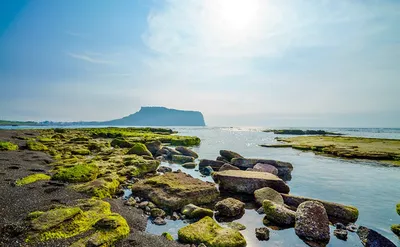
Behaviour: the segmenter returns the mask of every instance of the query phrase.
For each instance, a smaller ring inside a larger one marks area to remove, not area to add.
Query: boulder
[[[278,175],[278,169],[275,167],[271,165],[267,164],[257,163],[252,169],[255,171],[263,172],[267,172],[275,175]]]
[[[172,148],[164,146],[159,150],[157,151],[156,156],[166,155],[169,159],[172,155],[181,155],[181,153]]]
[[[256,236],[258,240],[263,241],[269,240],[269,233],[270,233],[268,228],[266,227],[262,227],[260,228],[256,228],[255,231]]]
[[[233,158],[242,158],[244,157],[239,154],[235,152],[227,150],[220,150],[220,155],[228,161],[230,162]]]
[[[206,216],[213,217],[214,213],[212,210],[205,208],[199,207],[193,204],[188,204],[182,208],[181,213],[187,217],[188,218],[196,218],[200,219]]]
[[[197,222],[184,227],[178,230],[178,238],[181,243],[190,244],[194,244],[198,245],[202,243],[209,247],[246,247],[246,242],[242,234],[241,234],[236,230],[229,228],[224,228],[218,225],[212,218],[207,216]]]
[[[212,167],[211,166],[207,166],[207,167],[200,169],[200,173],[205,176],[209,176],[214,172]]]
[[[155,218],[158,217],[165,217],[166,215],[165,211],[161,209],[157,208],[152,208],[151,211],[151,216]]]
[[[221,156],[219,156],[215,159],[218,161],[221,161],[225,163],[230,163],[230,161],[229,161],[225,158]]]
[[[242,202],[236,199],[232,198],[227,198],[223,200],[218,202],[217,202],[214,209],[217,211],[218,216],[227,217],[234,217],[239,216],[244,214],[245,204]]]
[[[188,162],[186,163],[185,163],[181,166],[188,169],[194,169],[196,167],[196,163],[192,162]]]
[[[285,227],[289,227],[294,226],[295,222],[295,212],[287,208],[283,205],[277,204],[269,200],[264,200],[263,203],[263,207],[265,215],[265,219],[270,223],[274,225]]]
[[[192,150],[186,147],[180,146],[176,147],[175,150],[179,152],[183,155],[192,157],[196,159],[197,157],[198,159],[198,154]]]
[[[262,188],[255,191],[254,194],[256,202],[261,206],[264,200],[269,200],[277,204],[283,205],[284,203],[283,199],[280,193],[279,193],[273,189],[268,187],[264,187],[266,188]]]
[[[246,229],[246,226],[238,222],[229,222],[227,225],[228,227],[236,230],[241,231]]]
[[[153,220],[152,221],[153,224],[158,225],[166,225],[167,223],[162,217],[158,217]]]
[[[278,176],[286,180],[290,180],[291,178],[291,172],[293,169],[293,167],[291,163],[273,160],[261,159],[252,158],[254,159],[239,158],[235,158],[231,160],[231,164],[240,168],[244,170],[248,168],[253,168],[257,163],[268,164],[273,166],[277,168],[278,170]]]
[[[115,138],[115,139],[111,141],[110,145],[113,147],[128,148],[132,147],[133,144],[127,140],[123,138]]]
[[[279,192],[284,193],[288,193],[290,189],[285,182],[276,176],[272,174],[268,173],[255,172],[238,170],[226,170],[219,172],[214,172],[212,175],[213,178],[219,185],[220,190],[224,190],[232,192],[239,193],[253,194],[255,190],[266,187],[270,187]]]
[[[132,185],[132,192],[134,195],[148,199],[155,203],[158,207],[173,210],[179,210],[184,206],[191,203],[199,205],[210,203],[216,200],[219,194],[215,184],[202,181],[182,172],[179,173],[171,172],[162,175],[142,180]]]
[[[194,160],[194,158],[190,156],[180,155],[172,155],[171,159],[173,163],[174,162],[177,163],[182,164],[190,162],[193,162]]]
[[[377,232],[373,230],[363,226],[360,226],[357,231],[357,235],[358,235],[363,245],[367,247],[394,247],[397,246],[388,239]]]
[[[314,201],[307,201],[300,204],[296,211],[295,224],[295,233],[301,238],[310,241],[320,243],[328,243],[330,239],[330,234],[329,221],[328,216],[324,207],[321,203]]]
[[[148,156],[152,157],[152,154],[147,148],[144,144],[140,143],[133,143],[131,148],[130,149],[127,154],[133,154],[141,156]]]
[[[146,148],[151,152],[154,157],[157,153],[162,147],[162,143],[159,141],[158,140],[154,141],[145,143]]]
[[[400,224],[393,224],[391,227],[392,232],[398,236],[399,238],[400,236]]]
[[[301,203],[308,201],[317,201],[323,204],[327,213],[329,217],[337,221],[350,222],[355,222],[358,218],[358,213],[359,215],[358,209],[352,206],[335,203],[316,199],[297,196],[285,194],[282,194],[283,199],[285,204],[289,205],[289,206],[297,208]]]
[[[220,169],[219,170],[219,171],[232,170],[240,170],[239,168],[227,163],[223,165],[222,165]]]
[[[205,167],[209,166],[213,168],[213,170],[218,171],[225,163],[221,161],[217,161],[205,159],[201,159],[199,165],[199,169],[205,168]]]

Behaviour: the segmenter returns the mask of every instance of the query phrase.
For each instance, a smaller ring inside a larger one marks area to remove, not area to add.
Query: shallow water
[[[400,247],[400,241],[390,230],[391,224],[400,223],[400,217],[395,210],[396,203],[400,201],[400,193],[398,183],[400,176],[400,168],[376,165],[374,162],[347,160],[314,155],[313,153],[284,148],[283,149],[258,147],[259,144],[275,143],[275,134],[262,132],[254,128],[176,128],[181,135],[194,135],[200,137],[202,141],[201,145],[193,149],[199,154],[200,158],[215,159],[219,154],[219,149],[226,149],[238,152],[245,157],[253,157],[274,159],[293,163],[292,181],[287,182],[291,189],[291,194],[317,198],[340,203],[354,205],[359,209],[360,215],[357,224],[365,226],[375,230],[387,237]],[[293,229],[271,231],[270,241],[262,242],[256,239],[254,229],[263,226],[262,222],[263,216],[258,214],[255,210],[247,209],[245,215],[237,221],[245,225],[247,229],[242,232],[246,239],[249,246],[306,246],[295,234]],[[389,130],[381,132],[369,130],[365,132],[340,129],[336,130],[350,135],[359,136],[389,138],[400,138],[400,130],[394,129],[393,133]],[[164,226],[156,226],[149,221],[147,232],[158,234],[167,231],[177,238],[176,231],[186,223],[179,221],[170,221]],[[349,232],[349,236],[346,242],[339,240],[332,235],[328,246],[362,246],[357,234]],[[165,163],[163,165],[171,166],[174,170],[179,169],[203,180],[212,181],[211,177],[201,178],[199,173],[192,169],[186,169],[178,165]]]

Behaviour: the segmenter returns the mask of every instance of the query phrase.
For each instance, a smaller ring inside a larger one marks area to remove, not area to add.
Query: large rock
[[[333,218],[331,219],[342,221],[346,223],[349,222],[355,222],[358,218],[358,213],[359,215],[358,209],[352,206],[335,203],[316,199],[297,196],[285,194],[282,194],[283,199],[285,204],[289,205],[289,206],[297,208],[301,203],[308,201],[316,201],[320,202],[324,206],[327,213],[329,217]]]
[[[271,188],[267,187],[263,188],[262,188],[255,191],[254,194],[256,202],[261,206],[264,200],[269,200],[277,204],[283,205],[284,203],[283,199],[280,193]]]
[[[235,217],[244,214],[245,204],[242,202],[236,199],[232,198],[227,198],[223,200],[216,203],[214,210],[217,211],[218,216],[229,217]]]
[[[278,169],[275,167],[271,165],[267,164],[257,163],[252,169],[255,171],[263,172],[267,172],[275,175],[278,175]]]
[[[181,146],[179,146],[174,149],[179,152],[183,155],[188,156],[190,156],[194,158],[198,158],[198,154],[192,150],[188,148]]]
[[[264,200],[263,203],[263,207],[265,214],[265,218],[268,222],[273,224],[274,225],[285,227],[290,227],[294,225],[295,223],[295,212],[287,208],[283,205],[277,204],[269,200]]]
[[[184,206],[181,211],[182,214],[189,218],[202,218],[206,216],[213,217],[214,212],[212,210],[205,208],[199,207],[193,204],[189,204],[185,206]]]
[[[361,225],[357,231],[357,234],[359,237],[363,245],[367,247],[394,247],[397,246],[388,239],[377,232],[366,227],[362,226]]]
[[[235,166],[239,167],[239,168],[244,170],[248,168],[253,168],[257,163],[268,164],[273,166],[277,168],[278,170],[278,176],[286,180],[290,180],[291,178],[291,172],[293,169],[293,167],[291,163],[273,160],[261,159],[254,158],[250,159],[242,158],[235,158],[231,160],[231,163]]]
[[[154,141],[146,143],[145,144],[147,148],[152,154],[154,156],[156,155],[158,151],[162,148],[162,143],[160,141],[156,140],[157,141]]]
[[[314,201],[307,201],[299,205],[296,212],[295,223],[295,233],[301,238],[305,240],[320,243],[328,243],[330,239],[330,234],[329,221],[328,216],[324,207],[321,203]]]
[[[238,167],[231,165],[227,163],[222,166],[221,167],[219,170],[219,171],[232,170],[240,170]]]
[[[242,247],[246,246],[246,242],[243,236],[236,230],[229,228],[224,228],[220,226],[211,218],[207,216],[195,223],[189,225],[182,228],[178,231],[178,238],[180,242],[190,244],[198,244],[202,243],[209,247]]]
[[[217,161],[205,159],[201,159],[199,165],[199,169],[202,169],[208,166],[212,167],[214,171],[215,170],[218,171],[225,163],[221,161]]]
[[[232,192],[240,193],[253,194],[255,190],[266,187],[270,187],[279,192],[284,193],[288,193],[290,189],[285,182],[273,174],[267,173],[247,171],[237,170],[227,170],[219,172],[214,172],[212,175],[213,178],[219,185],[220,190],[224,190]]]
[[[168,173],[140,181],[132,185],[132,193],[136,196],[142,197],[150,200],[161,208],[164,208],[172,210],[179,210],[184,206],[191,203],[198,205],[206,204],[215,201],[219,194],[218,190],[213,183],[205,182],[198,179],[194,178],[187,174],[183,173],[177,173]]]
[[[174,149],[169,147],[164,146],[159,150],[157,151],[156,156],[166,155],[169,158],[171,158],[172,155],[182,155],[182,154]]]
[[[242,158],[244,157],[239,154],[235,152],[227,150],[220,150],[220,155],[226,159],[226,160],[230,162],[233,158]]]
[[[132,154],[142,156],[148,156],[152,157],[152,154],[147,148],[144,144],[140,143],[133,143],[131,149],[129,150],[127,154]]]

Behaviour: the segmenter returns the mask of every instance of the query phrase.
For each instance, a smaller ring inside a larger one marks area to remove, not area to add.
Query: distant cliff
[[[126,117],[109,121],[103,122],[98,123],[104,125],[112,125],[147,126],[205,126],[204,118],[201,112],[195,111],[186,111],[182,110],[170,109],[163,107],[142,107],[139,111]]]

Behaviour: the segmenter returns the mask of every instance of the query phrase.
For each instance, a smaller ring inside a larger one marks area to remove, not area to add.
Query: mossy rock
[[[268,221],[279,226],[287,227],[294,226],[295,222],[295,212],[286,208],[285,206],[278,204],[275,203],[269,200],[264,200],[263,203],[263,208],[266,216],[265,217]]]
[[[400,236],[400,224],[393,224],[391,227],[392,232],[395,233],[399,238]]]
[[[81,143],[88,142],[89,140],[89,138],[87,137],[76,137],[71,139],[70,138],[70,142],[76,142]]]
[[[242,235],[236,230],[229,228],[224,228],[218,225],[212,218],[207,216],[195,223],[189,225],[182,228],[178,231],[178,238],[180,242],[190,244],[198,244],[203,243],[209,247],[242,247],[246,246],[246,241]]]
[[[279,193],[273,189],[268,187],[264,187],[266,188],[262,188],[255,191],[254,194],[256,201],[261,206],[264,200],[269,200],[273,202],[278,204],[283,205],[284,203],[283,199],[280,193]]]
[[[39,142],[32,140],[28,140],[27,143],[27,147],[29,150],[36,151],[47,151],[48,149],[49,148],[45,145]]]
[[[399,215],[400,215],[400,204],[399,202],[396,206],[396,210]]]
[[[182,164],[192,162],[194,161],[194,158],[190,156],[180,155],[172,155],[172,162],[179,163],[177,164]]]
[[[241,231],[247,229],[245,228],[247,227],[242,224],[238,222],[229,222],[227,225],[228,227],[236,230]]]
[[[207,216],[212,217],[213,217],[214,213],[213,210],[205,208],[199,207],[193,204],[189,204],[185,206],[184,206],[181,211],[182,214],[189,218],[193,218],[200,219]]]
[[[52,138],[46,137],[41,137],[43,138],[39,138],[38,141],[42,143],[46,143],[51,144],[57,141],[58,140],[56,140]]]
[[[186,136],[171,136],[169,143],[174,146],[194,146],[199,145],[201,141],[200,138],[196,137]]]
[[[166,215],[165,211],[159,208],[152,208],[150,214],[151,212],[151,216],[155,218],[160,217],[164,217]]]
[[[131,155],[129,156],[125,156],[123,159],[124,164],[126,170],[130,170],[128,175],[134,177],[142,177],[146,174],[151,172],[155,172],[160,164],[160,161],[156,160],[147,160],[140,156],[135,155]],[[125,173],[122,169],[121,173]]]
[[[174,239],[170,233],[166,232],[162,233],[162,236],[166,238],[166,239],[170,241],[174,241]]]
[[[143,143],[133,143],[132,147],[130,149],[127,154],[132,154],[142,156],[148,156],[152,157],[152,154]]]
[[[33,183],[37,181],[44,180],[50,180],[51,178],[50,176],[46,174],[39,173],[37,174],[33,174],[17,180],[15,183],[16,186],[21,186]]]
[[[113,147],[127,148],[131,148],[133,145],[132,143],[123,138],[117,138],[113,140],[112,140],[110,144]]]
[[[10,142],[6,142],[0,141],[0,151],[14,151],[19,149],[18,145],[14,144]]]
[[[119,215],[111,212],[109,203],[95,199],[80,200],[71,207],[60,207],[44,212],[39,211],[30,213],[27,218],[32,226],[32,231],[28,232],[26,242],[39,244],[41,242],[46,242],[53,239],[65,239],[77,236],[83,236],[70,246],[76,247],[85,246],[111,246],[117,241],[127,236],[130,232],[129,227],[125,219]]]
[[[81,192],[100,198],[100,199],[105,198],[110,198],[116,193],[120,183],[116,178],[101,178],[82,184],[74,185],[73,187],[76,191]]]
[[[57,180],[67,182],[85,182],[93,180],[97,177],[99,173],[99,169],[97,165],[95,164],[78,164],[71,167],[65,168],[60,169],[59,171],[52,176],[52,180]]]

